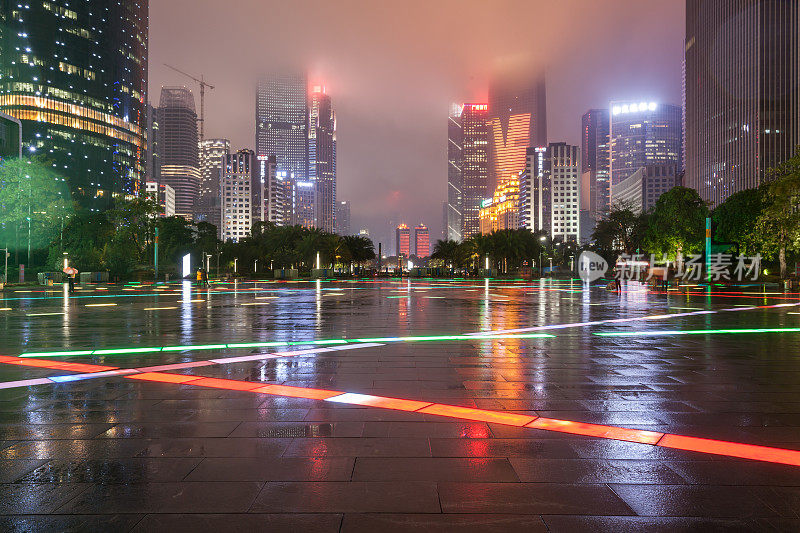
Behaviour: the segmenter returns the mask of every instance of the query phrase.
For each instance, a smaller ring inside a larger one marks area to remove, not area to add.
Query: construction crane
[[[205,82],[202,73],[199,79],[177,68],[165,63],[164,65],[169,68],[193,80],[199,84],[200,88],[200,117],[198,121],[200,123],[199,140],[204,141],[204,105],[205,91],[206,87],[212,90],[216,87]]]

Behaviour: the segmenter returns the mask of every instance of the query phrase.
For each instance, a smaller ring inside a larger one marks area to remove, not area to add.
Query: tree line
[[[608,260],[614,259],[620,254],[650,253],[680,261],[686,255],[703,253],[705,249],[705,225],[707,216],[711,218],[713,241],[723,247],[729,244],[731,251],[748,256],[759,254],[768,261],[777,261],[781,278],[786,278],[790,259],[798,260],[800,249],[800,153],[767,172],[767,180],[759,187],[736,192],[712,210],[692,188],[676,187],[660,196],[651,212],[637,214],[625,205],[614,205],[597,224],[592,237],[592,247]]]
[[[307,270],[315,266],[318,252],[322,268],[338,265],[343,268],[360,265],[376,257],[372,241],[364,236],[342,236],[296,226],[279,227],[269,223],[256,223],[250,236],[237,243],[219,241],[217,227],[206,222],[192,223],[180,217],[158,217],[162,207],[150,197],[115,198],[107,210],[99,211],[88,209],[72,201],[67,183],[46,161],[36,158],[5,159],[0,166],[0,248],[8,248],[11,254],[9,271],[13,272],[19,264],[25,264],[27,272],[61,271],[65,254],[71,265],[82,271],[109,271],[112,276],[122,278],[152,276],[155,264],[155,236],[158,229],[158,262],[160,272],[175,272],[182,256],[191,252],[196,266],[207,255],[211,256],[210,264],[223,272],[232,271],[235,263],[239,272],[263,271],[271,267]]]

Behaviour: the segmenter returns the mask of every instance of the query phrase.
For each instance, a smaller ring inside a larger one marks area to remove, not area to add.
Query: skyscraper
[[[336,233],[342,236],[351,235],[351,216],[350,201],[337,201],[336,220],[336,227],[337,225]]]
[[[278,226],[291,224],[292,215],[291,210],[291,183],[284,172],[277,172],[276,157],[272,156],[257,156],[259,167],[259,180],[263,182],[264,192],[264,198],[254,199],[259,215],[260,220],[270,222]],[[264,217],[260,215],[263,209]]]
[[[419,258],[424,258],[430,256],[430,240],[429,229],[423,224],[421,223],[414,228],[414,233],[415,255]]]
[[[246,237],[250,236],[253,222],[252,191],[258,180],[257,174],[255,173],[256,163],[254,152],[250,150],[240,150],[233,154],[226,154],[223,159],[220,189],[221,193],[221,219],[222,223],[221,236],[222,240],[237,242]]]
[[[488,234],[494,231],[517,229],[520,221],[519,200],[520,187],[519,178],[506,180],[495,188],[493,197],[483,201],[479,214],[480,234]]]
[[[160,139],[160,135],[157,112],[157,108],[150,103],[146,104],[146,147],[144,151],[144,180],[147,182],[160,182],[160,156],[158,143]]]
[[[480,233],[479,214],[483,200],[491,195],[488,174],[488,104],[470,103],[463,105],[460,117],[461,133],[461,177],[460,181],[461,189],[461,238],[465,239]]]
[[[527,151],[528,162],[520,195],[521,226],[534,232],[543,231],[550,234],[554,240],[579,242],[581,225],[580,214],[581,181],[580,176],[580,147],[560,142],[541,147],[532,148]]]
[[[547,142],[546,111],[546,90],[544,74],[540,72],[526,72],[508,69],[495,74],[490,82],[488,107],[490,128],[489,139],[491,147],[489,176],[491,184],[495,187],[510,179],[516,179],[525,167],[527,148],[533,146],[544,146]]]
[[[286,224],[298,224],[313,228],[315,222],[314,203],[315,190],[314,183],[308,181],[308,92],[306,76],[298,73],[282,73],[269,76],[259,82],[256,93],[256,134],[255,143],[257,156],[275,156],[277,175],[288,182],[287,209],[291,216]]]
[[[550,232],[552,240],[578,242],[580,237],[580,190],[581,186],[580,167],[580,147],[563,143],[549,143],[546,162],[549,166],[550,190],[550,205],[551,217]]]
[[[678,184],[678,171],[676,165],[649,165],[640,168],[630,176],[615,186],[615,200],[628,207],[636,214],[646,212],[654,207],[660,196],[667,192]]]
[[[609,109],[590,109],[582,116],[581,135],[581,163],[582,183],[586,185],[587,190],[581,191],[588,200],[582,208],[588,210],[592,219],[597,220],[607,211],[609,204]]]
[[[797,1],[761,0],[686,0],[685,60],[685,97],[686,117],[685,184],[697,190],[702,198],[716,206],[735,192],[758,186],[765,178],[767,170],[790,157],[800,141],[800,7]]]
[[[163,184],[153,181],[147,181],[145,184],[145,194],[157,202],[161,210],[160,217],[168,217],[175,216],[175,194],[173,189],[169,185]]]
[[[610,183],[610,203],[614,205],[614,186],[630,176],[640,168],[647,165],[669,165],[680,166],[682,145],[682,126],[681,109],[677,106],[652,102],[611,102],[609,137]]]
[[[411,249],[410,244],[410,229],[406,224],[402,223],[396,227],[396,255],[399,256],[409,257]]]
[[[205,221],[216,226],[219,233],[221,229],[221,221],[220,216],[221,212],[220,193],[221,171],[223,164],[223,158],[230,153],[230,141],[226,139],[206,139],[199,142],[199,162],[201,178],[199,197],[195,210],[195,219],[199,221]]]
[[[185,87],[162,87],[157,115],[159,130],[158,148],[160,165],[160,182],[170,185],[175,191],[176,214],[192,221],[199,195],[201,178],[199,166],[197,117],[195,109],[195,102],[192,92]]]
[[[331,233],[335,232],[336,228],[335,220],[336,214],[336,120],[330,97],[323,86],[315,86],[311,92],[309,100],[308,145],[308,180],[315,182],[316,193],[315,206],[315,227]]]
[[[144,164],[148,62],[148,0],[109,2],[105,0],[86,0],[79,2],[0,2],[0,111],[21,120],[24,151],[43,155],[52,163],[55,170],[66,178],[77,199],[90,208],[105,208],[114,194],[136,193],[140,190]]]
[[[448,169],[447,173],[448,181],[447,201],[444,208],[443,222],[444,226],[443,233],[443,239],[460,241],[462,237],[463,193],[462,159],[463,133],[461,118],[463,106],[452,103],[448,118],[448,143],[447,147],[448,161]]]

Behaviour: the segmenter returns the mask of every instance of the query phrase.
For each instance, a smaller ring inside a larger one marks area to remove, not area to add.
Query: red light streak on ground
[[[298,387],[179,374],[156,372],[144,372],[124,377],[136,380],[200,386],[247,392],[335,401],[336,396],[343,396],[346,402],[394,410],[410,411],[447,417],[543,430],[561,432],[601,438],[634,442],[676,449],[790,465],[800,467],[800,450],[794,450],[694,437],[611,426],[545,418],[502,411],[495,411],[401,399]],[[118,369],[114,367],[0,356],[0,363],[81,372],[100,372]],[[481,435],[468,435],[477,438]]]
[[[556,431],[601,438],[634,442],[705,453],[800,466],[800,451],[691,437],[618,427],[544,418],[500,411],[492,411],[440,404],[433,404],[414,412],[506,425],[551,431]],[[283,395],[283,386],[261,384],[257,382],[246,382],[214,378],[201,378],[171,374],[150,373],[131,376],[126,378],[162,382],[182,383],[249,392]],[[384,404],[380,408],[398,410],[388,406],[401,399],[370,396],[370,405]],[[356,394],[318,389],[309,389],[309,395],[320,396],[330,392],[329,401],[340,394]],[[297,397],[300,387],[289,387],[290,391]],[[397,404],[403,406],[407,412],[412,404]],[[183,376],[189,381],[182,381]]]
[[[630,429],[603,425],[585,423],[563,420],[544,418],[539,418],[527,425],[526,427],[602,438],[627,441],[655,445],[664,435],[663,433],[641,430]]]
[[[89,373],[106,371],[119,369],[119,367],[104,366],[87,364],[71,363],[40,359],[11,357],[9,356],[0,356],[0,363],[12,364],[14,365],[25,366],[81,372]]]

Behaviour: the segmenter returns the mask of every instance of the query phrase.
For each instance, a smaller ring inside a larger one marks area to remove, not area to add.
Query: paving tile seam
[[[134,368],[123,368],[77,363],[65,363],[56,361],[6,356],[0,356],[0,363],[22,366],[61,370],[86,370],[85,373],[60,376],[54,376],[5,382],[0,382],[0,390],[5,389],[47,384],[54,384],[106,377],[112,377],[136,373],[165,370],[175,370],[259,360],[264,360],[338,351],[383,346],[379,343],[363,343],[329,348],[312,349],[237,357],[226,358]]]
[[[199,386],[266,394],[284,395],[336,402],[338,397],[345,397],[343,402],[387,409],[438,415],[446,417],[581,435],[612,440],[632,442],[668,448],[796,466],[800,466],[800,451],[651,431],[549,418],[515,413],[468,408],[452,405],[367,395],[309,388],[271,385],[260,382],[252,382],[200,377],[177,374],[151,373],[125,376],[128,380],[133,379]]]

